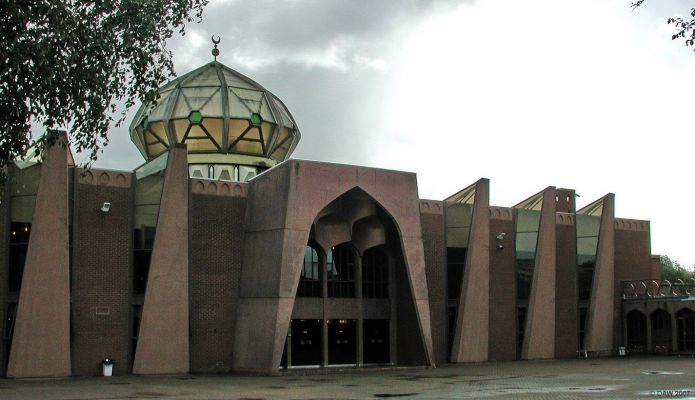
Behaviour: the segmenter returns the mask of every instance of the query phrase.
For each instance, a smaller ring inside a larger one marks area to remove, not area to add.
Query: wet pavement
[[[279,399],[472,399],[578,399],[587,398],[632,399],[675,398],[695,400],[695,357],[630,357],[623,358],[582,359],[555,361],[525,361],[442,366],[435,369],[414,369],[400,368],[385,370],[369,369],[340,371],[330,370],[314,370],[309,373],[298,371],[274,377],[228,375],[159,376],[155,377],[131,376],[76,378],[44,380],[18,380],[0,379],[0,400],[47,399],[75,400],[88,399],[221,399],[254,400]]]

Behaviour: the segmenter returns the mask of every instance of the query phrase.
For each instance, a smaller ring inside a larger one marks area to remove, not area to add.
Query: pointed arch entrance
[[[390,215],[374,199],[357,187],[338,197],[320,211],[312,224],[305,253],[302,272],[297,287],[297,293],[284,351],[282,367],[318,366],[342,366],[374,364],[425,364],[424,352],[418,348],[417,334],[413,336],[412,327],[416,320],[412,309],[408,309],[410,295],[402,255],[402,248],[396,225]],[[306,287],[318,283],[322,286],[321,295],[308,298]],[[312,332],[321,332],[321,350],[317,351],[316,340],[304,338]],[[313,349],[312,364],[304,363],[305,349]],[[318,269],[318,281],[309,279]],[[300,359],[295,357],[299,349]],[[301,331],[295,331],[301,325]]]
[[[366,301],[356,294],[362,291],[362,278],[357,271],[354,277],[356,298],[330,299],[296,297],[307,244],[314,239],[324,252],[335,245],[350,241],[360,254],[355,263],[361,264],[363,252],[379,243],[390,247],[394,267],[391,271],[393,294],[381,309],[391,312],[391,330],[396,330],[398,341],[389,343],[398,364],[433,365],[430,317],[416,179],[415,174],[349,166],[291,160],[267,171],[250,182],[246,213],[244,257],[241,274],[239,302],[235,327],[235,342],[232,369],[239,371],[274,371],[280,366],[291,321],[300,309],[326,324],[332,317],[323,313],[330,309],[340,311],[346,320],[372,319],[359,306]],[[379,214],[391,225],[390,229],[379,229]],[[328,307],[318,308],[307,303],[327,300]],[[396,295],[400,299],[393,313],[390,302]],[[327,328],[323,332],[323,347],[327,345]],[[369,205],[378,213],[368,213]],[[324,354],[322,363],[329,363]],[[322,236],[331,238],[329,244]]]

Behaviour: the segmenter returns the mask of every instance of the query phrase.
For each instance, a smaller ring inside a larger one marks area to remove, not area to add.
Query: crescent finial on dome
[[[218,48],[218,44],[220,43],[221,39],[219,35],[218,34],[217,39],[215,39],[215,35],[213,35],[212,34],[211,39],[214,45],[214,47],[212,50],[212,54],[214,57],[215,62],[218,56],[219,56],[220,52]]]

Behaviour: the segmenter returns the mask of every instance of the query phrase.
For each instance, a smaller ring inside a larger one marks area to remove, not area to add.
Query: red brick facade
[[[575,358],[578,347],[578,331],[577,278],[576,231],[573,223],[568,223],[557,226],[556,259],[557,264],[556,285],[556,320],[555,333],[556,337],[555,348],[555,358]],[[568,220],[570,216],[566,215]]]
[[[101,373],[101,362],[105,357],[115,359],[114,374],[129,374],[132,362],[131,345],[131,279],[133,199],[133,190],[129,187],[119,187],[77,183],[75,187],[73,223],[72,270],[72,361],[73,375],[96,375]],[[109,202],[111,206],[109,213],[99,211],[104,202]]]
[[[244,232],[244,220],[246,204],[246,198],[198,194],[191,194],[190,215],[190,282],[191,372],[230,372],[234,338],[234,326],[241,268]]]
[[[510,214],[508,219],[496,218],[491,218],[490,223],[490,297],[489,361],[508,361],[517,359],[516,286],[514,245],[515,241],[514,225]],[[496,237],[502,233],[505,233],[504,239],[500,240]],[[499,245],[503,246],[500,250]]]
[[[441,202],[423,201],[421,205],[421,211],[420,215],[422,228],[423,240],[429,297],[434,351],[436,363],[441,364],[448,362],[447,345],[446,285],[446,248],[443,209]]]
[[[97,375],[101,373],[101,360],[107,357],[116,359],[114,374],[131,374],[133,362],[133,261],[134,175],[127,173],[91,170],[88,176],[78,171],[73,174],[71,189],[71,362],[73,375]],[[223,373],[232,371],[238,320],[238,308],[249,208],[248,192],[254,183],[224,183],[200,180],[189,180],[189,274],[190,371],[196,373]],[[392,287],[397,306],[379,300],[361,301],[304,298],[297,301],[292,312],[293,318],[364,318],[391,318],[394,323],[392,336],[396,363],[402,365],[421,365],[425,359],[421,337],[410,333],[420,329],[413,302],[407,301],[412,295],[398,234],[393,226],[386,230],[386,247],[393,256],[394,280]],[[488,361],[517,360],[519,329],[517,325],[514,209],[493,207],[489,211],[489,298]],[[426,286],[434,361],[436,365],[448,362],[447,276],[446,234],[443,201],[420,200],[418,216],[421,233],[426,281],[418,284]],[[555,255],[555,302],[554,353],[556,358],[574,358],[578,346],[577,265],[576,233],[572,213],[560,211],[556,220]],[[623,280],[648,278],[653,274],[651,260],[648,222],[616,219],[615,242],[615,290]],[[4,317],[7,304],[8,242],[0,241],[0,316]],[[6,201],[0,204],[0,223],[7,236],[10,219]],[[622,322],[615,317],[615,344],[622,341]],[[5,367],[8,356],[4,345],[0,349],[0,369]],[[99,211],[105,201],[111,204],[109,212]],[[616,316],[620,315],[620,303],[616,299]]]

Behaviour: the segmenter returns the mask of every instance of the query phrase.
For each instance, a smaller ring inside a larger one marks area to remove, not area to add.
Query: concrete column
[[[156,231],[149,271],[141,322],[133,368],[133,374],[173,374],[188,373],[190,364],[189,343],[188,237],[188,201],[189,197],[187,151],[185,147],[176,146],[170,150],[160,205]]]
[[[596,351],[610,351],[614,350],[613,336],[615,301],[614,270],[615,237],[614,194],[610,193],[603,198],[603,202],[596,260],[592,283],[591,297],[587,317],[585,349]]]
[[[525,326],[525,331],[522,349],[522,359],[553,359],[555,352],[555,303],[556,261],[556,188],[548,187],[543,192],[543,200],[536,251],[533,276]]]
[[[16,378],[41,377],[63,377],[71,375],[70,332],[69,232],[68,187],[68,165],[69,149],[59,142],[67,140],[63,137],[58,143],[48,149],[42,167],[34,214],[18,304],[17,316],[6,376]]]
[[[488,360],[489,317],[489,283],[490,277],[489,270],[490,262],[489,239],[489,179],[481,179],[475,185],[475,198],[473,206],[471,226],[465,263],[461,294],[459,300],[457,311],[455,336],[453,341],[451,358],[451,362],[482,362]]]

